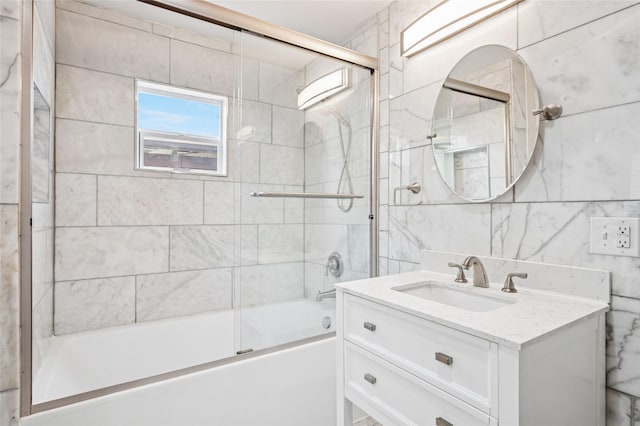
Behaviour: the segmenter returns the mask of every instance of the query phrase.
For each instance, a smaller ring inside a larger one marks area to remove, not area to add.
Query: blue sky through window
[[[143,130],[164,131],[185,134],[220,138],[220,119],[221,109],[220,105],[186,99],[176,98],[140,92],[138,98],[138,127]]]

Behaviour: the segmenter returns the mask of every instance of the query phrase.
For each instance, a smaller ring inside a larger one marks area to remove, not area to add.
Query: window
[[[137,118],[136,165],[137,169],[218,175],[227,175],[227,163],[226,129],[228,102],[226,97],[194,90],[137,80],[136,89]]]

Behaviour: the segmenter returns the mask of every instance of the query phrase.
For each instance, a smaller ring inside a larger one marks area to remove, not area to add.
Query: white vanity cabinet
[[[338,390],[338,425],[352,424],[352,402],[385,425],[472,426],[481,425],[532,426],[603,426],[605,422],[604,316],[606,304],[588,304],[585,309],[573,309],[571,321],[567,320],[567,311],[558,312],[557,318],[551,318],[548,303],[537,321],[550,323],[542,334],[510,337],[489,331],[491,325],[499,329],[499,320],[512,321],[504,326],[507,334],[516,328],[518,304],[490,312],[465,312],[452,308],[443,310],[442,318],[438,317],[433,302],[418,300],[412,296],[395,294],[391,288],[369,287],[366,282],[381,278],[339,285],[337,296]],[[529,326],[531,306],[523,302],[522,326]],[[460,324],[455,322],[456,312],[460,315]]]

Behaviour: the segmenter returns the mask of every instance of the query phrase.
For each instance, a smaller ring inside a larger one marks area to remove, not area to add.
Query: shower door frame
[[[21,417],[148,384],[154,383],[288,348],[335,336],[335,332],[308,338],[260,350],[129,382],[119,384],[37,404],[32,404],[32,264],[31,241],[32,236],[31,221],[31,164],[30,155],[32,143],[31,130],[31,111],[33,100],[33,73],[32,69],[33,39],[33,0],[26,0],[22,3],[22,40],[21,137],[20,230],[20,394],[20,413]],[[298,47],[369,69],[371,76],[370,146],[369,229],[369,276],[376,277],[379,272],[378,244],[379,152],[379,72],[377,59],[314,37],[266,22],[202,0],[136,0],[176,13],[185,15],[221,26],[263,37]]]

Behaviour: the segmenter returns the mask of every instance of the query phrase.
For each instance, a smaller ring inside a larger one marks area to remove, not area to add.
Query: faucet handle
[[[513,282],[513,278],[520,278],[525,279],[529,276],[528,275],[527,273],[508,273],[503,287],[501,290],[504,292],[512,293],[516,293],[517,289],[515,287]]]
[[[453,262],[449,262],[447,266],[452,267],[458,268],[457,276],[456,277],[454,281],[460,283],[466,283],[468,282],[464,274],[464,267],[460,264],[455,263]]]

